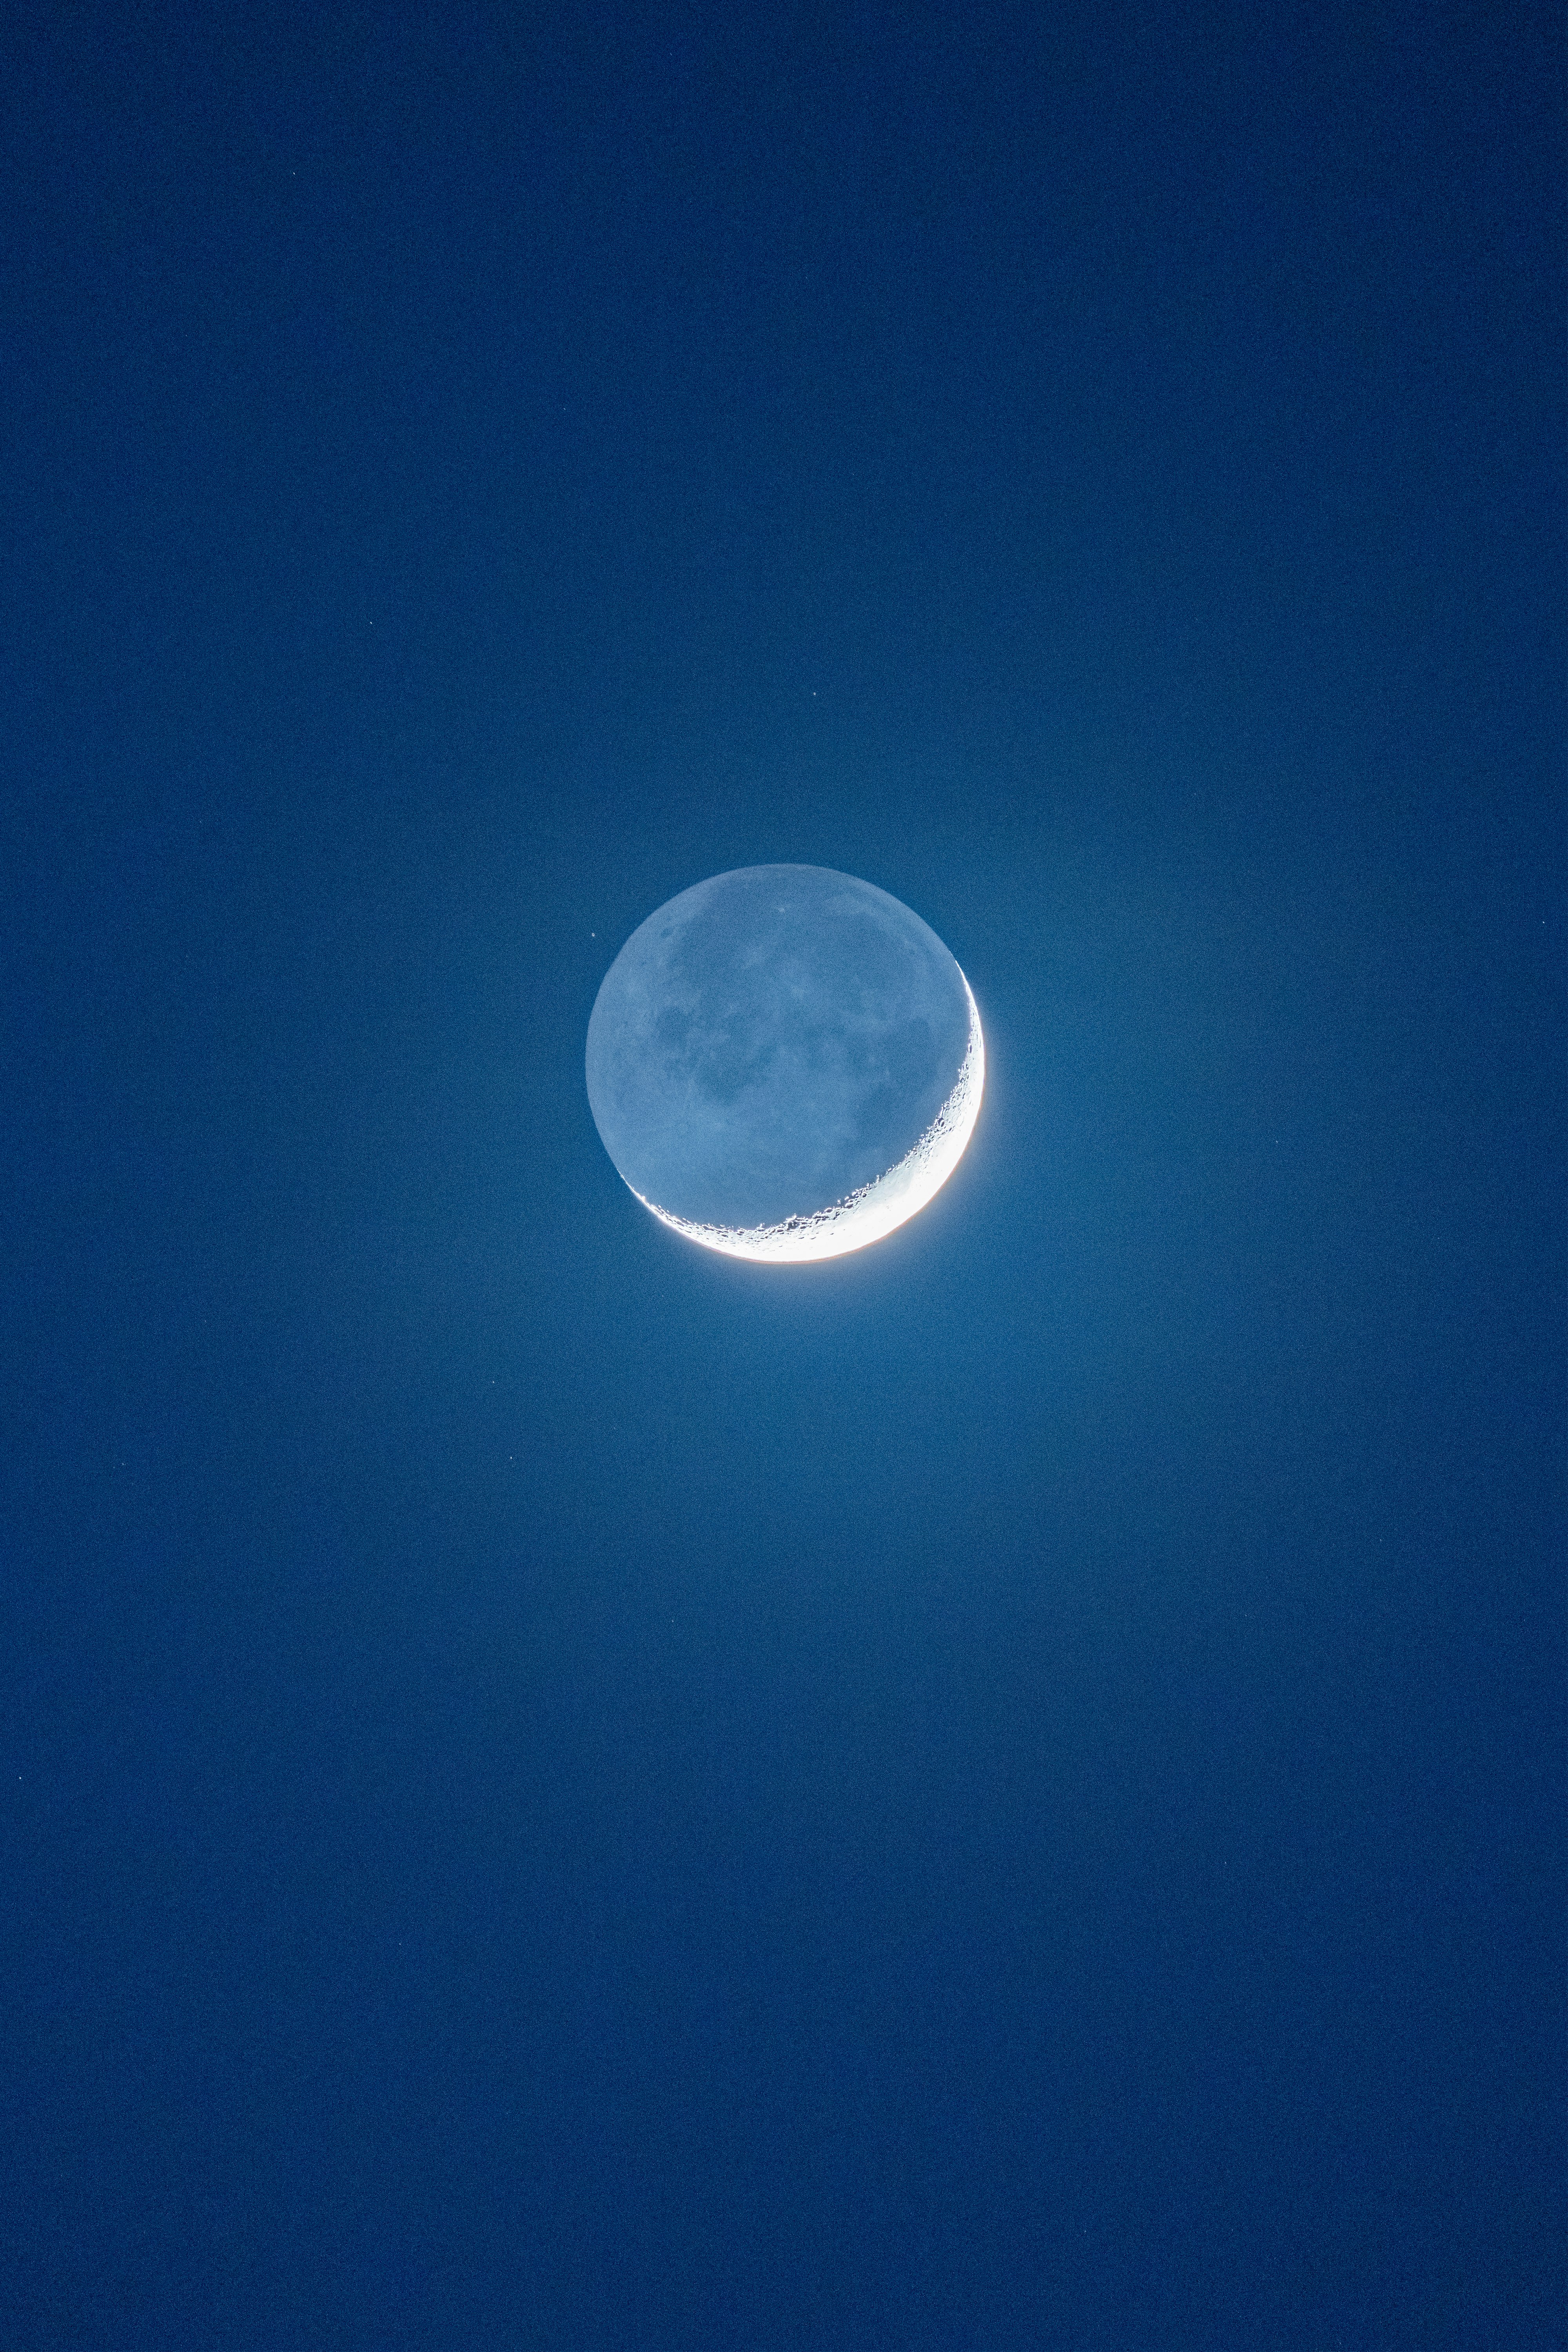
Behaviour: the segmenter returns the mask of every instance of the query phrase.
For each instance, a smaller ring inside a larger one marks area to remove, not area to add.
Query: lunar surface
[[[644,1207],[694,1242],[730,1255],[780,1264],[831,1257],[876,1242],[925,1206],[956,1167],[976,1123],[984,1084],[984,1043],[974,1000],[961,969],[938,937],[903,904],[868,883],[819,866],[770,866],[734,870],[692,887],[660,908],[631,935],[604,979],[590,1021],[585,1060],[589,1105],[611,1160]]]

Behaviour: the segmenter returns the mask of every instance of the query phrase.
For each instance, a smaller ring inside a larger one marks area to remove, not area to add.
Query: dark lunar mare
[[[632,934],[605,977],[589,1025],[585,1069],[592,1113],[615,1166],[640,1196],[684,1220],[744,1229],[816,1213],[885,1173],[909,1152],[953,1090],[969,1041],[969,999],[957,963],[931,929],[890,895],[854,877],[806,865],[742,868],[694,886],[658,909]]]

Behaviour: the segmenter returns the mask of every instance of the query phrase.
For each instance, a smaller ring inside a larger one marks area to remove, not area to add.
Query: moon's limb
[[[960,969],[969,1012],[969,1041],[956,1083],[928,1128],[897,1164],[835,1204],[804,1216],[792,1216],[775,1224],[744,1228],[694,1223],[674,1214],[629,1186],[635,1196],[660,1222],[701,1245],[728,1255],[774,1264],[818,1261],[856,1251],[886,1236],[929,1203],[957,1167],[976,1125],[984,1088],[985,1048],[977,1007],[966,978]]]

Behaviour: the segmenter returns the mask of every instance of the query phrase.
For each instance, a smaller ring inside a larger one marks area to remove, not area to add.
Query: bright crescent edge
[[[705,1247],[731,1256],[773,1264],[819,1261],[860,1249],[882,1238],[925,1207],[950,1177],[969,1142],[978,1117],[984,1082],[984,1045],[977,1007],[967,980],[960,970],[969,1007],[970,1033],[964,1058],[952,1091],[909,1153],[890,1170],[828,1208],[768,1226],[736,1228],[690,1222],[671,1213],[629,1187],[644,1207],[667,1226]]]

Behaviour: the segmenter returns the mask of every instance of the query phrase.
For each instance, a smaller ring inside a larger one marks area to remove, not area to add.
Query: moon
[[[984,1047],[975,1001],[962,970],[934,931],[896,898],[864,880],[815,866],[776,865],[737,869],[692,886],[650,915],[627,940],[603,981],[587,1029],[586,1076],[590,1108],[608,1155],[629,1189],[658,1220],[701,1245],[733,1256],[782,1265],[830,1258],[874,1244],[924,1208],[953,1171],[976,1125],[984,1086]]]

